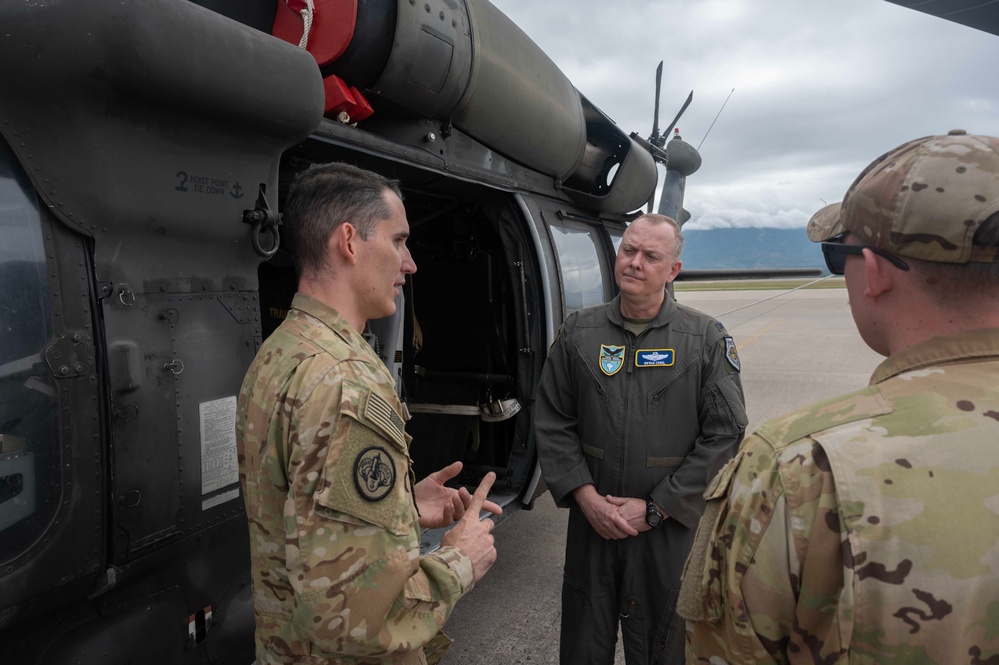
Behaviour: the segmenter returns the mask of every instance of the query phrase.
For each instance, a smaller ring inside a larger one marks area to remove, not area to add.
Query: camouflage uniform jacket
[[[413,481],[403,418],[406,411],[397,397],[391,375],[363,338],[337,312],[309,297],[298,294],[284,323],[264,342],[243,383],[238,403],[237,434],[240,474],[249,522],[258,665],[288,664],[425,663],[422,648],[441,628],[459,597],[472,586],[472,561],[458,549],[445,546],[430,556],[420,556],[418,515],[413,494]]]
[[[805,408],[767,423],[744,443],[737,457],[716,477],[706,492],[708,506],[685,570],[679,613],[687,619],[688,663],[728,663],[994,663],[999,661],[999,329],[937,337],[891,356],[878,367],[868,388]]]

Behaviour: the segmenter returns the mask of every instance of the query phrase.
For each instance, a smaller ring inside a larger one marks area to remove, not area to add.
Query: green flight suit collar
[[[878,366],[872,376],[869,385],[874,385],[905,372],[931,366],[952,362],[991,357],[999,357],[999,329],[983,329],[935,337],[898,352],[889,357]]]
[[[664,294],[664,300],[659,312],[649,324],[648,328],[656,328],[664,326],[670,323],[675,316],[678,308],[675,300],[667,290]],[[606,311],[608,319],[614,324],[619,327],[624,328],[624,319],[621,313],[621,295],[617,294],[608,304]]]

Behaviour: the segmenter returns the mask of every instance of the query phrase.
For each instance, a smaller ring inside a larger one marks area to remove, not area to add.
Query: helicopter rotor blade
[[[691,91],[688,97],[678,113],[670,125],[669,128],[664,131],[663,136],[668,137],[679,119],[685,111],[692,101],[693,95],[693,91]]]
[[[653,130],[650,138],[650,142],[657,142],[659,138],[659,122],[660,100],[661,82],[663,66],[663,61],[660,61],[656,73],[656,83]]]

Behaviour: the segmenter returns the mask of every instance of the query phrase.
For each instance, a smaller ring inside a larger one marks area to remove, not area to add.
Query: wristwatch
[[[664,515],[657,507],[655,503],[652,499],[647,499],[646,516],[646,521],[649,526],[653,528],[659,527],[662,523],[664,519]]]

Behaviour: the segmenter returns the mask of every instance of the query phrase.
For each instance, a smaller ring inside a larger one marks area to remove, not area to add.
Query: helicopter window
[[[7,145],[0,141],[0,235],[4,240],[0,247],[0,562],[12,559],[32,544],[46,527],[58,504],[60,493],[55,398],[56,392],[42,357],[43,349],[53,335],[51,295],[46,266],[40,216],[34,190]]]
[[[606,301],[609,296],[609,271],[600,251],[600,239],[596,228],[581,224],[577,226],[551,226],[552,235],[558,256],[564,292],[564,302],[567,313],[579,309],[599,304]]]
[[[614,249],[615,257],[618,251],[619,251],[623,236],[623,231],[621,232],[610,230],[609,232],[610,238]]]

